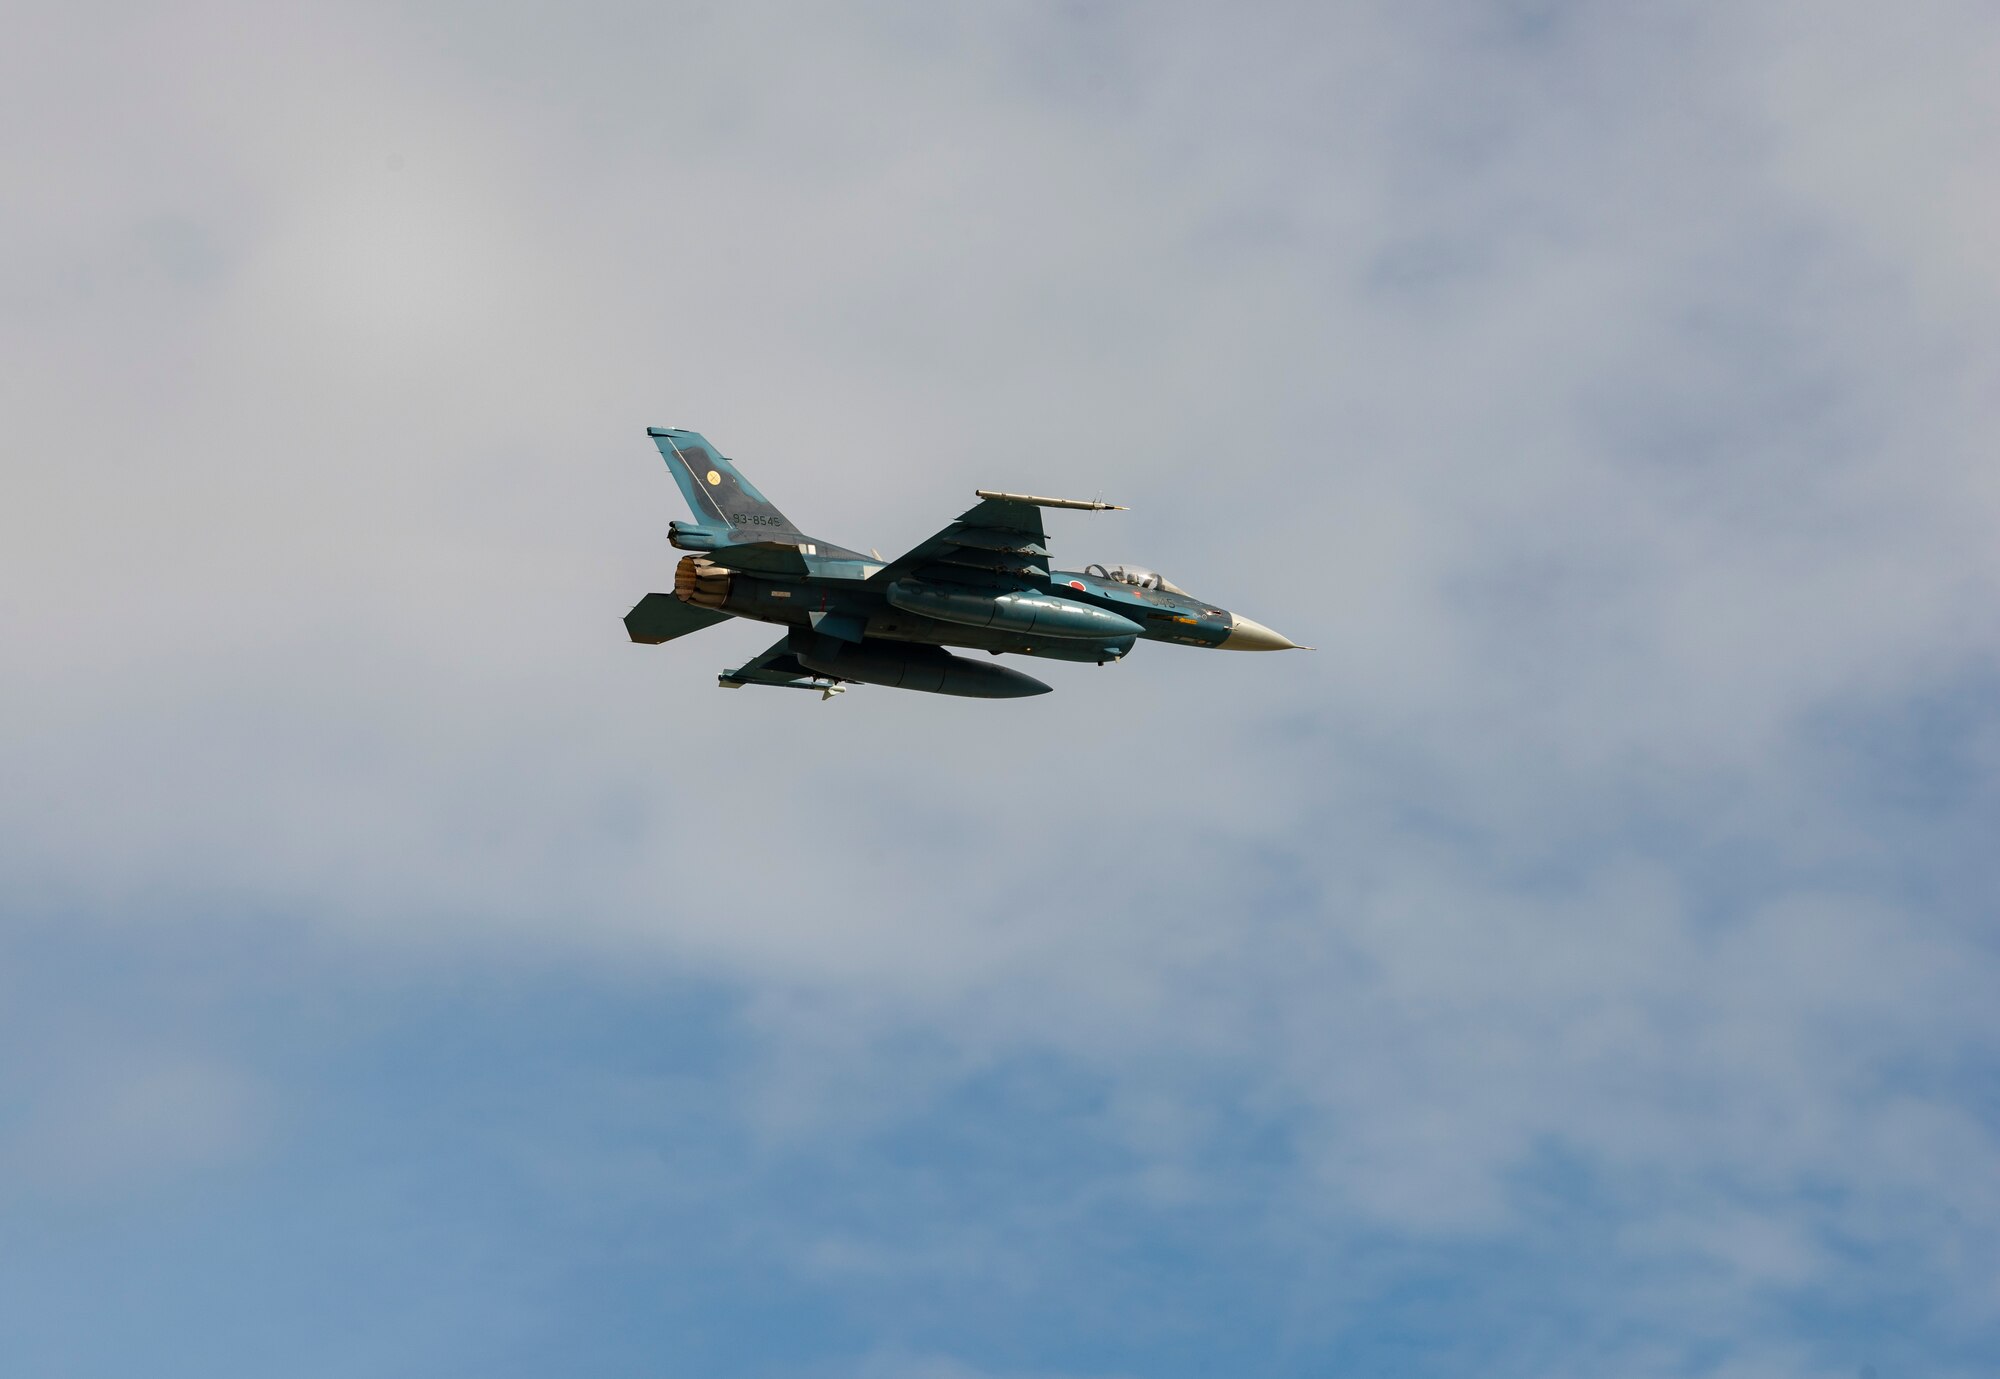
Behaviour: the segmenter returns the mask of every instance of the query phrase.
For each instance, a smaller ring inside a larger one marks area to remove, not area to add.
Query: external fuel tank
[[[898,580],[884,591],[889,604],[905,611],[963,625],[1049,637],[1070,637],[1103,640],[1136,637],[1143,631],[1140,625],[1115,613],[1085,603],[1038,592],[1015,591],[999,592]]]

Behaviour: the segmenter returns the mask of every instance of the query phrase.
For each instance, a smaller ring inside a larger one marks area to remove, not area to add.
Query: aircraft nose
[[[1255,651],[1271,651],[1289,649],[1312,649],[1303,647],[1271,629],[1253,620],[1231,613],[1230,618],[1230,629],[1224,641],[1220,643],[1220,649]]]

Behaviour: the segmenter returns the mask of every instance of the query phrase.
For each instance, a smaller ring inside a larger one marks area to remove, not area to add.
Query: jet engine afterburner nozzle
[[[674,592],[677,598],[694,606],[719,609],[727,602],[731,586],[731,571],[699,555],[683,556],[676,568]]]

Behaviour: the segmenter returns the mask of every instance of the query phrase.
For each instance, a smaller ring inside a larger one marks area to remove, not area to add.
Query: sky
[[[845,1379],[1173,1379],[1195,1375],[1655,1379],[1966,1379],[2000,1370],[2000,865],[2000,12],[1974,0],[1683,3],[923,4],[29,4],[0,66],[0,1368],[23,1375],[700,1375]],[[1035,665],[1056,694],[991,704],[862,687],[836,700],[714,686],[770,636],[731,624],[660,648],[630,645],[618,618],[672,576],[665,522],[684,513],[644,428],[701,430],[808,532],[891,554],[938,530],[986,487],[1109,498],[1130,512],[1051,514],[1060,562],[1137,562],[1319,650],[1250,657],[1152,645],[1113,667]]]

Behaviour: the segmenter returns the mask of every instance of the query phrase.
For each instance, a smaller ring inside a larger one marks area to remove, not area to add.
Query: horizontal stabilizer
[[[631,640],[636,643],[657,645],[729,619],[728,614],[710,609],[696,607],[682,601],[671,594],[655,592],[646,595],[623,619]]]

